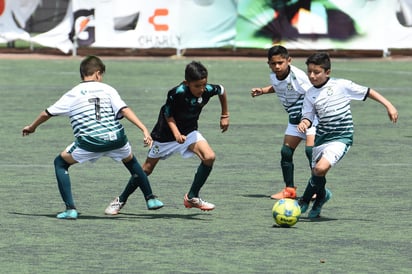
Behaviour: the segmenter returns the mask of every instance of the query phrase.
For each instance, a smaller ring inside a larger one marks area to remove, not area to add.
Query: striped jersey
[[[216,95],[223,95],[225,91],[224,86],[212,84],[207,84],[204,92],[201,97],[195,97],[190,91],[187,85],[181,83],[181,84],[173,88],[168,92],[165,104],[161,107],[156,125],[154,127],[151,133],[153,140],[161,142],[166,142],[175,141],[175,138],[167,122],[166,118],[173,117],[176,123],[176,125],[182,135],[187,135],[191,132],[198,129],[198,120],[203,107],[209,102],[210,98]]]
[[[318,119],[315,141],[315,147],[325,143],[333,141],[339,141],[351,146],[353,142],[353,123],[352,114],[350,108],[350,100],[366,100],[369,91],[368,87],[362,86],[348,80],[342,79],[330,78],[322,87],[312,87],[308,90],[305,98],[302,112],[304,117],[312,122],[316,115]]]
[[[80,148],[93,152],[100,152],[107,151],[119,148],[123,146],[128,142],[122,125],[118,120],[124,117],[120,114],[120,110],[127,106],[115,89],[108,85],[100,82],[92,81],[86,81],[79,84],[66,93],[55,103],[46,109],[46,112],[53,116],[60,115],[69,117],[76,143]]]
[[[285,79],[281,80],[277,79],[276,74],[272,72],[270,73],[270,77],[274,90],[288,115],[289,115],[289,122],[292,124],[299,124],[301,117],[301,112],[302,106],[306,91],[312,86],[305,72],[294,66],[290,65],[290,71],[288,75]]]

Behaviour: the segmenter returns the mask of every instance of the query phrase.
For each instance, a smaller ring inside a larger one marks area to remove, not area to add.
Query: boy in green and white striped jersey
[[[23,136],[34,133],[37,127],[54,116],[69,116],[75,140],[54,159],[55,172],[61,196],[67,209],[57,215],[57,219],[77,219],[78,215],[72,194],[70,177],[68,171],[71,165],[88,161],[93,162],[104,156],[109,157],[117,161],[122,161],[131,174],[126,190],[140,186],[147,204],[147,209],[157,209],[163,207],[163,203],[153,195],[149,181],[142,168],[133,154],[122,124],[118,121],[124,117],[136,126],[143,132],[145,145],[150,147],[153,141],[146,127],[120,97],[117,91],[109,85],[102,83],[105,66],[97,56],[88,56],[80,63],[80,76],[83,81],[67,92],[56,102],[45,110],[29,125],[24,127],[22,131]],[[126,197],[123,193],[118,199],[117,209],[123,207],[126,202]],[[117,207],[113,207],[109,214],[114,214]]]
[[[325,188],[326,181],[325,177],[330,168],[341,160],[352,144],[353,140],[353,121],[350,106],[350,100],[366,100],[368,97],[380,103],[386,108],[390,121],[396,124],[398,117],[398,111],[386,98],[373,89],[359,85],[349,80],[342,79],[330,78],[331,66],[330,56],[327,53],[319,52],[308,57],[306,63],[308,76],[313,86],[307,92],[303,104],[301,121],[298,126],[299,131],[304,132],[310,128],[316,116],[318,120],[316,128],[315,144],[313,148],[312,167],[312,175],[308,183],[304,193],[299,202],[301,206],[302,213],[307,211],[312,195],[316,193],[317,197],[308,215],[309,218],[316,218],[320,216],[322,206],[331,198],[332,194],[329,190]]]

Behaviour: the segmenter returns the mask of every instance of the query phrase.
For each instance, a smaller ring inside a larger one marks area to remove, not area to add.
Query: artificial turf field
[[[153,190],[166,205],[156,212],[147,210],[141,193],[138,189],[118,216],[105,216],[103,212],[108,203],[123,190],[129,176],[124,166],[109,159],[101,159],[95,164],[76,165],[70,168],[74,196],[80,215],[76,221],[56,220],[55,215],[64,209],[54,177],[53,160],[73,139],[69,121],[64,117],[53,118],[28,137],[21,137],[21,129],[35,118],[39,112],[53,103],[67,90],[79,82],[79,58],[69,57],[61,59],[23,60],[0,59],[1,126],[0,175],[0,273],[412,273],[412,202],[411,179],[412,126],[411,89],[412,69],[411,60],[372,59],[332,59],[332,76],[350,79],[375,89],[392,101],[399,111],[398,125],[391,124],[383,106],[372,100],[351,103],[355,126],[354,145],[341,162],[327,174],[327,185],[333,193],[333,198],[325,205],[320,219],[310,221],[304,214],[294,227],[288,229],[275,226],[270,212],[274,202],[269,196],[284,187],[279,164],[281,146],[287,117],[275,94],[251,98],[249,89],[269,84],[269,70],[265,59],[160,58],[142,59],[124,59],[103,58],[107,68],[104,80],[116,88],[124,99],[151,131],[167,91],[183,79],[185,64],[194,59],[202,61],[209,68],[209,82],[224,84],[228,93],[231,126],[223,135],[219,128],[220,105],[217,97],[212,99],[202,112],[199,128],[217,154],[215,166],[200,195],[217,206],[211,213],[183,207],[183,196],[188,190],[199,162],[197,158],[183,160],[178,154],[159,164],[150,178]],[[302,194],[310,174],[302,143],[295,153],[295,180],[298,187],[298,196]],[[141,132],[125,120],[123,122],[139,162],[143,162],[146,155]],[[293,64],[305,70],[304,59],[294,59]]]

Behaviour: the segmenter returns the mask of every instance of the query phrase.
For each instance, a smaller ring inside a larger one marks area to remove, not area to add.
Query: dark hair
[[[205,66],[199,62],[195,61],[193,61],[187,65],[185,69],[185,80],[189,82],[204,79],[208,77],[208,72]]]
[[[326,52],[318,52],[309,56],[306,61],[306,65],[312,64],[321,66],[325,71],[330,70],[331,68],[331,63],[329,54]]]
[[[267,54],[268,60],[271,60],[272,57],[276,55],[280,55],[282,57],[286,59],[290,57],[288,50],[284,47],[279,45],[275,45],[277,46],[274,46],[269,49]]]
[[[92,76],[95,72],[100,71],[101,74],[105,73],[105,66],[104,64],[99,57],[91,55],[92,56],[88,56],[83,59],[80,65],[80,73],[81,79],[83,79],[87,76]]]

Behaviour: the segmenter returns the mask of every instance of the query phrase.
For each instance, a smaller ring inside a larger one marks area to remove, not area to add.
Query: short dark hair
[[[86,57],[82,60],[82,61],[80,65],[80,73],[81,79],[83,79],[87,76],[92,76],[95,72],[100,71],[101,74],[105,73],[105,66],[101,59],[100,58],[96,56],[91,55]]]
[[[279,45],[275,45],[269,49],[267,54],[268,60],[271,60],[272,57],[278,55],[286,59],[290,57],[288,50],[284,47]]]
[[[187,65],[185,69],[185,80],[189,82],[204,79],[208,77],[208,72],[205,66],[199,62],[197,61],[193,61]]]
[[[308,57],[305,64],[307,65],[312,64],[321,66],[325,71],[330,70],[331,68],[331,62],[329,54],[326,52],[316,52]]]

